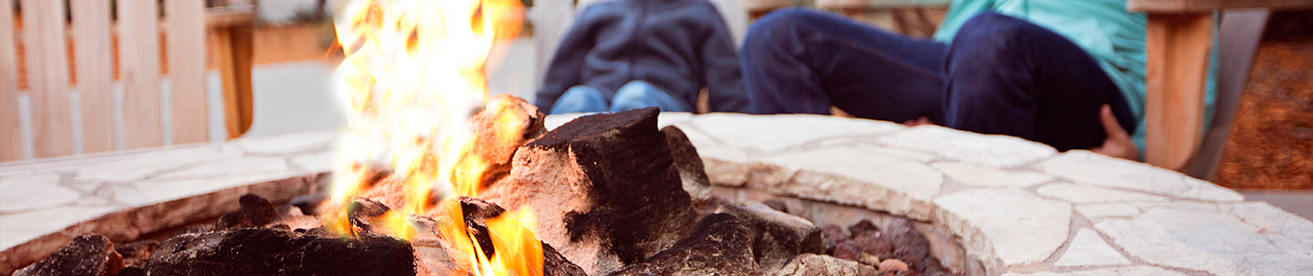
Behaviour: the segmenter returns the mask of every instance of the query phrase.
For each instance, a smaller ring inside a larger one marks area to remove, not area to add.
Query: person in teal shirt
[[[807,9],[783,9],[762,17],[750,27],[740,57],[743,74],[756,113],[828,113],[831,104],[858,117],[912,123],[933,123],[980,133],[1012,135],[1048,144],[1060,150],[1085,149],[1128,159],[1139,159],[1144,137],[1145,60],[1146,15],[1128,11],[1123,0],[954,0],[944,21],[932,39],[914,38],[886,31],[831,13]],[[1206,99],[1207,113],[1211,115],[1214,83],[1210,76]]]

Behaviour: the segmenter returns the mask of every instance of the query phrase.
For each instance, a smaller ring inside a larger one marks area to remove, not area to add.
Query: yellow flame
[[[340,138],[331,193],[333,201],[342,205],[365,192],[378,173],[386,171],[401,183],[405,206],[397,206],[382,216],[374,231],[408,239],[415,234],[405,219],[412,214],[425,214],[435,206],[447,215],[437,227],[440,236],[455,248],[470,255],[471,268],[476,275],[542,275],[542,245],[528,229],[536,228],[533,210],[525,208],[486,220],[495,254],[486,257],[464,225],[459,203],[449,199],[435,205],[433,197],[477,196],[480,182],[489,162],[476,154],[469,154],[475,143],[469,124],[470,117],[485,103],[487,91],[485,62],[497,40],[517,35],[521,13],[518,0],[357,0],[348,3],[336,23],[337,36],[347,56],[337,70],[348,103],[348,131]],[[343,235],[352,235],[352,227],[344,207],[339,212],[323,217],[327,229]],[[498,129],[522,129],[521,122],[508,114],[499,114],[495,120]],[[514,134],[497,132],[497,140],[509,143],[517,139]]]

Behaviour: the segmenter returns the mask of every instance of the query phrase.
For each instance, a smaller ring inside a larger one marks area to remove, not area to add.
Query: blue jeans
[[[572,87],[564,92],[553,105],[550,114],[557,114],[583,112],[593,113],[598,112],[618,112],[654,106],[658,107],[662,112],[693,112],[694,110],[689,104],[671,96],[666,92],[645,81],[635,80],[627,83],[618,90],[613,98],[609,99],[602,93],[594,88],[582,85]]]
[[[1101,145],[1106,135],[1099,119],[1100,106],[1110,104],[1121,126],[1134,134],[1136,123],[1123,95],[1093,57],[1064,37],[1040,26],[1008,16],[992,13],[980,13],[964,24],[950,44],[894,34],[830,13],[806,9],[783,9],[762,17],[750,27],[741,55],[744,78],[758,114],[797,113],[828,114],[831,104],[858,117],[899,122],[926,117],[935,123],[958,129],[982,133],[1011,135],[1051,145],[1059,150],[1085,149]]]

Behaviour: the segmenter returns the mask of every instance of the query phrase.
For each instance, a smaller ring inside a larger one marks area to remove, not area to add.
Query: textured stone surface
[[[1061,266],[1096,266],[1119,265],[1132,264],[1128,260],[1106,242],[1096,231],[1089,228],[1081,228],[1073,238],[1068,249],[1057,261],[1054,265]]]
[[[1017,189],[972,189],[938,197],[934,201],[945,213],[946,217],[942,218],[951,230],[961,237],[986,239],[968,243],[968,250],[980,253],[989,249],[981,247],[992,247],[992,251],[1006,264],[1020,264],[1037,262],[1045,259],[1066,242],[1071,218],[1071,205],[1065,202],[1043,199],[1023,190]],[[975,235],[972,229],[978,229],[983,236]]]
[[[794,152],[764,157],[762,161],[785,166],[775,170],[754,170],[751,178],[761,182],[748,184],[768,190],[800,195],[812,198],[836,200],[840,202],[885,209],[892,212],[920,218],[928,218],[929,210],[928,200],[938,193],[943,183],[943,175],[928,166],[902,159],[870,154],[863,149],[847,147],[836,147]]]
[[[1150,266],[1133,266],[1129,267],[1120,267],[1085,270],[1075,271],[1063,273],[1047,272],[1040,272],[1028,274],[1012,273],[1002,274],[1005,276],[1178,276],[1185,276],[1185,274],[1178,272]]]
[[[321,147],[330,146],[339,133],[339,131],[334,130],[332,131],[319,131],[301,132],[274,136],[254,138],[240,139],[235,142],[245,153],[261,155],[265,154],[272,155],[282,155]]]
[[[65,204],[78,199],[80,195],[76,191],[57,185],[60,176],[51,174],[40,174],[38,175],[16,175],[0,178],[0,212],[7,212],[34,209]]]
[[[1149,208],[1142,214],[1131,219],[1109,219],[1094,224],[1095,228],[1107,234],[1130,255],[1153,264],[1189,268],[1206,271],[1218,275],[1298,275],[1313,271],[1313,246],[1307,238],[1300,241],[1290,239],[1278,241],[1262,234],[1259,228],[1243,222],[1230,214],[1197,210],[1165,208]]]
[[[695,117],[691,122],[708,134],[724,142],[744,147],[770,151],[783,150],[826,138],[849,136],[868,136],[884,134],[903,129],[903,125],[880,121],[853,119],[846,119],[828,116],[808,115],[771,115],[767,117],[725,113],[717,113]]]
[[[890,147],[911,149],[935,153],[940,156],[961,161],[997,167],[1013,167],[1056,154],[1056,150],[1046,145],[1030,142],[1016,137],[996,135],[984,135],[958,131],[934,125],[923,125],[883,137],[879,140],[878,144]]]
[[[1074,207],[1078,213],[1086,217],[1086,218],[1096,222],[1102,219],[1113,218],[1131,218],[1141,213],[1141,208],[1133,204],[1117,203],[1082,205]]]
[[[1244,199],[1240,194],[1218,187],[1213,184],[1193,179],[1180,173],[1149,166],[1143,163],[1109,157],[1082,150],[1073,150],[1040,163],[1036,166],[1038,170],[1060,176],[1078,183],[1086,183],[1131,190],[1141,191],[1165,196],[1220,201],[1234,201]]]
[[[1159,201],[1165,201],[1169,198],[1136,192],[1067,183],[1053,183],[1038,187],[1037,193],[1041,195],[1063,200],[1077,204],[1105,203],[1114,202]]]
[[[950,163],[942,162],[940,163],[934,163],[932,166],[950,177],[960,184],[985,187],[1009,187],[1022,188],[1048,182],[1055,178],[1044,174],[1026,171],[1009,171],[969,164],[961,163]]]

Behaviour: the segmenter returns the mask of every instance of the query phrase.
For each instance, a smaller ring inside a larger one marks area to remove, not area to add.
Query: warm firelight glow
[[[337,71],[349,102],[348,129],[339,142],[331,193],[332,201],[343,205],[364,192],[380,172],[387,172],[404,187],[404,206],[393,206],[373,231],[407,239],[414,238],[415,230],[407,225],[406,217],[413,214],[427,214],[429,209],[439,206],[460,206],[450,201],[435,203],[432,198],[453,198],[457,196],[475,196],[487,162],[475,154],[463,155],[474,147],[469,118],[484,106],[487,96],[485,62],[498,39],[517,36],[519,0],[354,0],[346,6],[336,23],[337,36],[347,56]],[[442,238],[471,254],[473,271],[476,275],[541,275],[542,246],[525,225],[534,225],[533,211],[523,208],[486,221],[497,255],[484,256],[465,230],[461,217],[443,219],[455,222],[440,228]],[[344,207],[323,219],[327,228],[345,236],[355,235]]]

